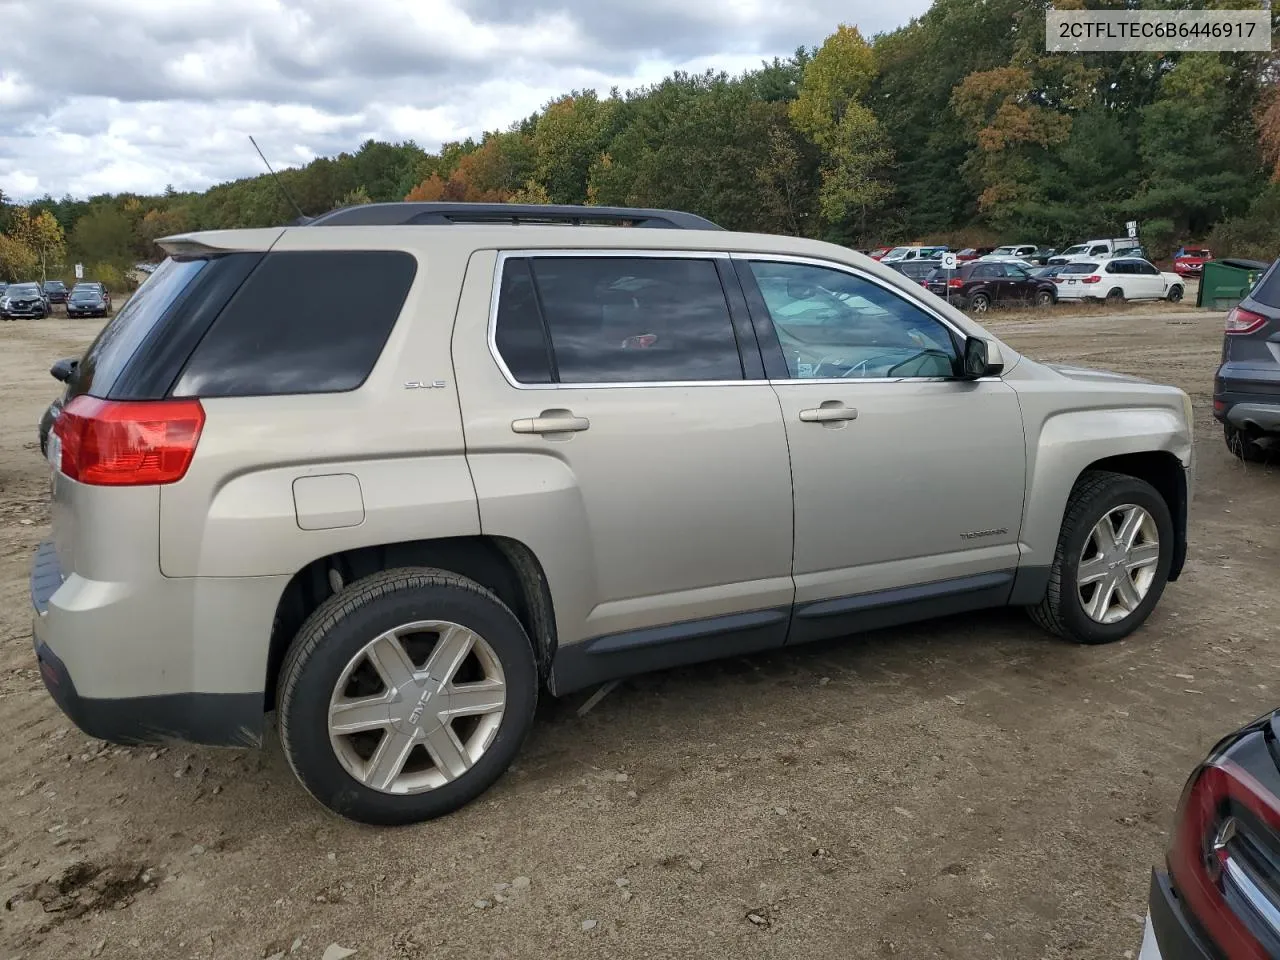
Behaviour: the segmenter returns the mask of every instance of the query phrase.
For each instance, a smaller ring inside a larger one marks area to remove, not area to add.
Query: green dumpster
[[[1261,275],[1271,265],[1252,260],[1227,258],[1222,260],[1211,260],[1204,263],[1197,294],[1197,306],[1221,309],[1227,309],[1236,305],[1247,295]]]

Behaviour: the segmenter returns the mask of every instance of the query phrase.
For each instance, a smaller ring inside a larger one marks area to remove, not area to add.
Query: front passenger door
[[[1021,414],[1016,393],[997,377],[965,382],[953,378],[960,335],[929,310],[853,268],[822,262],[743,257],[737,262],[764,355],[766,372],[780,400],[790,453],[794,494],[794,570],[796,607],[790,641],[840,635],[858,627],[861,612],[911,597],[922,602],[941,596],[965,608],[1004,602],[1019,558],[1018,538],[1024,491],[1025,451]]]

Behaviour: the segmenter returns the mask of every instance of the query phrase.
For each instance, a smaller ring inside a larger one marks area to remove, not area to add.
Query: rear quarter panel
[[[417,273],[396,326],[367,381],[348,393],[205,399],[206,424],[190,469],[181,482],[161,488],[160,565],[169,577],[259,576],[294,573],[310,561],[337,551],[424,538],[478,534],[479,526],[474,490],[465,458],[460,414],[449,351],[455,308],[467,255],[433,243],[428,254],[423,230],[381,227],[285,232],[275,249],[359,248],[404,250],[418,257]],[[292,487],[296,479],[326,474],[352,474],[359,480],[363,522],[333,529],[302,530],[298,523]],[[406,383],[444,382],[440,388],[406,388]]]

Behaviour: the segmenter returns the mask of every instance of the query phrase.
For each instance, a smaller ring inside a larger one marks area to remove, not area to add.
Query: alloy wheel
[[[1095,622],[1106,624],[1116,623],[1131,615],[1141,604],[1151,589],[1160,557],[1159,533],[1154,517],[1143,507],[1131,503],[1111,508],[1095,525],[1085,543],[1077,570],[1077,590],[1083,610]]]
[[[335,685],[328,709],[329,739],[340,763],[351,776],[371,789],[390,794],[412,794],[432,790],[462,776],[478,762],[494,740],[506,709],[507,687],[501,664],[491,645],[472,630],[457,623],[433,620],[407,623],[375,637],[351,658]]]

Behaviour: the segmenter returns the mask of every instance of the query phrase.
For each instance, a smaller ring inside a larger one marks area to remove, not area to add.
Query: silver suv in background
[[[1280,260],[1276,260],[1244,299],[1230,311],[1226,320],[1221,364],[1214,378],[1213,415],[1223,423],[1225,440],[1230,450],[1244,461],[1259,462],[1278,457],[1280,453]]]
[[[636,673],[989,607],[1023,605],[1047,631],[1083,644],[1117,641],[1141,625],[1184,564],[1192,455],[1190,400],[1180,391],[1122,375],[1032,362],[902,275],[846,248],[798,238],[731,233],[690,214],[637,209],[386,203],[336,211],[306,226],[188,234],[161,241],[169,255],[75,365],[51,438],[53,538],[39,548],[32,573],[35,645],[43,678],[62,709],[89,734],[122,743],[176,737],[212,744],[257,744],[274,709],[284,750],[301,783],[330,810],[371,823],[405,823],[450,812],[488,788],[514,759],[544,687],[556,696]]]

